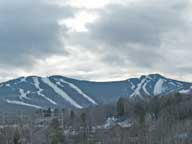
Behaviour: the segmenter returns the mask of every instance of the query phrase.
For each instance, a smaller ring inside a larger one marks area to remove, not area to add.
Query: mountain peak
[[[153,73],[155,74],[142,75],[138,78],[141,79],[141,80],[146,78],[159,79],[159,78],[168,79],[162,75],[158,73]]]
[[[152,77],[156,77],[165,78],[164,76],[158,73],[153,73],[155,74],[149,74],[148,76]]]

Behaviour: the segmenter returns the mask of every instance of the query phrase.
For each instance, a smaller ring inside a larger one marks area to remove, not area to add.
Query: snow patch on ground
[[[100,129],[110,129],[115,126],[118,125],[123,128],[128,128],[133,126],[133,123],[128,120],[128,119],[121,121],[119,121],[119,119],[114,117],[111,117],[107,118],[107,119],[104,125],[100,125],[95,128]]]
[[[42,93],[43,89],[40,88],[40,83],[38,78],[37,77],[33,77],[34,84],[36,88],[37,90],[38,88],[37,94],[39,95],[51,103],[55,105],[58,104],[56,102],[51,99],[47,97],[43,94]]]
[[[106,122],[103,126],[103,128],[108,129],[116,125],[116,123],[117,119],[113,117],[109,117],[111,118],[107,118]]]
[[[24,106],[31,107],[39,109],[41,109],[43,108],[39,106],[26,103],[25,103],[21,101],[9,100],[7,98],[6,102],[10,104],[23,105]]]
[[[50,78],[42,78],[42,81],[54,90],[55,92],[56,93],[61,96],[61,97],[67,101],[72,105],[75,107],[81,109],[82,108],[84,108],[80,105],[69,96],[61,89],[55,84],[48,79]]]
[[[60,80],[60,82],[67,84],[72,88],[74,89],[81,95],[86,99],[92,103],[92,104],[97,105],[97,102],[84,93],[82,90],[75,85],[62,79],[58,79]]]
[[[123,128],[128,128],[133,126],[133,122],[132,124],[129,120],[124,120],[126,121],[118,122],[118,125],[122,127]]]

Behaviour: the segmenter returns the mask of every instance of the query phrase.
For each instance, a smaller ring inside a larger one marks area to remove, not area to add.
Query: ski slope
[[[55,84],[52,82],[51,82],[49,78],[42,78],[42,81],[54,90],[55,92],[56,93],[71,104],[72,105],[77,108],[81,109],[84,108],[80,105],[69,96],[61,89]]]

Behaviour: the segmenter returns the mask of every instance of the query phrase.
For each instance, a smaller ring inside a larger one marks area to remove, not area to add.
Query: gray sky
[[[34,0],[5,0],[7,1],[0,0],[0,81],[3,81],[20,76],[37,75],[43,76],[52,75],[64,75],[70,77],[82,79],[102,81],[109,80],[119,80],[151,73],[160,73],[169,77],[188,81],[192,81],[192,47],[192,43],[191,39],[192,35],[192,2],[189,0],[125,0]]]

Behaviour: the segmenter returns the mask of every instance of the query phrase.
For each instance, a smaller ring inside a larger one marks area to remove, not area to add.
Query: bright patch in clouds
[[[73,6],[78,8],[93,9],[97,9],[106,8],[104,7],[110,4],[118,4],[125,5],[137,2],[143,1],[145,0],[71,0],[67,3]]]
[[[67,29],[68,27],[70,32],[76,31],[77,32],[82,32],[87,31],[86,24],[94,22],[94,21],[98,16],[94,13],[89,13],[85,11],[83,11],[81,12],[76,14],[75,17],[61,20],[59,21],[59,25],[63,25],[67,26]]]
[[[113,4],[117,4],[126,5],[139,2],[145,0],[66,0],[68,1],[62,0],[55,0],[53,1],[49,0],[50,3],[59,5],[60,6],[64,6],[69,5],[76,8],[85,9],[91,10],[92,9],[98,10],[99,9],[103,9],[108,5]]]
[[[83,8],[92,9],[101,8],[110,3],[110,0],[71,0],[70,3],[71,5],[76,7]]]

